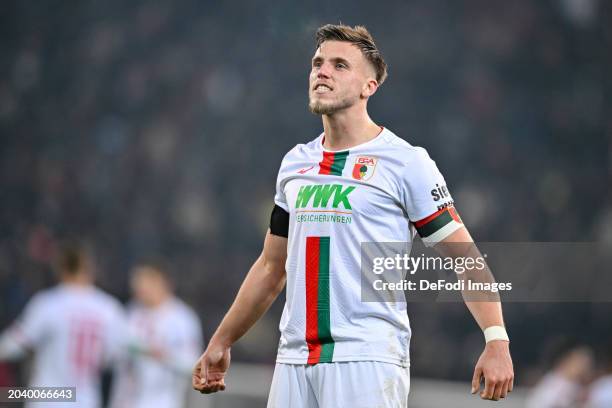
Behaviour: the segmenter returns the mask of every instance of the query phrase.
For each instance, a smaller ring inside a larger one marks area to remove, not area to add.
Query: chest
[[[290,219],[293,227],[292,231],[297,234],[312,233],[330,233],[329,228],[337,232],[344,231],[351,234],[374,234],[391,227],[401,225],[406,217],[401,207],[393,195],[373,185],[345,178],[315,177],[298,177],[287,182],[285,190],[290,212]]]
[[[172,342],[172,339],[177,329],[176,325],[167,313],[143,312],[133,313],[130,319],[130,330],[133,336],[142,340],[153,341],[157,343],[163,343]]]

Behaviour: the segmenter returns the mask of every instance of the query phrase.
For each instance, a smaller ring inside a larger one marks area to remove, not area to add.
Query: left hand
[[[500,340],[494,340],[487,343],[476,365],[472,381],[472,395],[480,390],[481,377],[484,377],[484,390],[480,393],[481,399],[493,400],[497,401],[501,398],[505,398],[508,392],[511,392],[513,388],[514,375],[513,366],[509,350],[509,342]]]
[[[226,387],[224,379],[230,364],[230,347],[216,342],[213,336],[206,350],[199,359],[193,369],[192,376],[192,387],[196,390],[204,394],[214,393],[220,391],[224,391]]]

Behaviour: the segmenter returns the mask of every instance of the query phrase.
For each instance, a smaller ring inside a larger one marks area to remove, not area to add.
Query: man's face
[[[309,79],[309,108],[313,113],[329,115],[352,106],[362,98],[362,94],[367,87],[368,82],[375,78],[374,70],[357,46],[347,42],[335,41],[324,41],[317,50],[312,60],[312,67]]]
[[[153,307],[162,302],[166,295],[167,289],[165,282],[153,269],[153,271],[147,266],[137,266],[132,273],[131,287],[134,297],[142,304],[149,307]]]

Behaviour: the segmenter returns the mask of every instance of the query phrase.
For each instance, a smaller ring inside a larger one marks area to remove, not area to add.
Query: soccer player
[[[601,408],[612,407],[612,350],[609,350],[604,370],[601,377],[600,377],[591,384],[589,392],[589,408]]]
[[[121,303],[93,285],[93,258],[82,248],[70,245],[62,248],[58,256],[57,267],[60,283],[56,286],[36,294],[28,303],[22,316],[0,336],[0,360],[18,359],[33,351],[34,357],[29,385],[45,387],[76,387],[76,401],[66,404],[75,407],[101,407],[101,375],[104,368],[113,362],[120,343],[120,335],[125,324]],[[29,402],[26,406],[39,408],[46,407],[58,407],[58,402]]]
[[[194,368],[193,387],[204,394],[226,389],[224,378],[230,363],[230,348],[265,312],[286,284],[286,302],[280,324],[281,334],[276,365],[267,407],[287,408],[306,407],[406,407],[409,388],[409,342],[411,335],[405,303],[360,301],[360,243],[365,242],[410,242],[417,231],[426,244],[433,245],[443,254],[456,255],[441,243],[473,242],[457,214],[443,177],[425,150],[411,145],[372,120],[367,113],[367,102],[386,78],[386,65],[369,32],[362,26],[325,25],[316,32],[316,51],[312,60],[309,82],[309,109],[322,117],[323,133],[311,142],[295,146],[282,160],[276,186],[275,205],[261,255],[249,271],[234,302]],[[482,378],[485,383],[481,398],[494,400],[503,399],[513,386],[513,367],[499,302],[465,301],[485,335],[486,345],[473,374],[472,392],[479,390]]]
[[[572,408],[585,406],[588,390],[587,385],[592,378],[594,362],[592,350],[587,346],[570,341],[560,345],[556,353],[554,364],[551,370],[543,376],[537,384],[530,390],[525,403],[525,408]]]
[[[193,362],[199,354],[202,346],[202,337],[200,320],[192,309],[174,295],[165,266],[158,262],[145,262],[133,268],[131,285],[135,300],[128,310],[128,333],[124,357],[118,366],[110,405],[114,408],[143,408],[147,407],[166,408],[180,408],[184,406]]]

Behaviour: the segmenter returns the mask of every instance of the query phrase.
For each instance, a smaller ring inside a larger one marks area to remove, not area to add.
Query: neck
[[[170,295],[165,293],[163,294],[159,294],[159,296],[152,300],[149,305],[150,308],[155,309],[159,308],[165,304],[170,299]]]
[[[69,286],[74,287],[87,287],[91,286],[92,282],[90,276],[83,274],[78,274],[71,276],[64,276],[62,279],[62,283]]]
[[[323,115],[322,118],[325,137],[324,143],[324,147],[329,150],[344,150],[369,141],[373,139],[380,133],[381,129],[369,116],[365,107],[357,104],[353,106],[342,110],[329,115]]]

